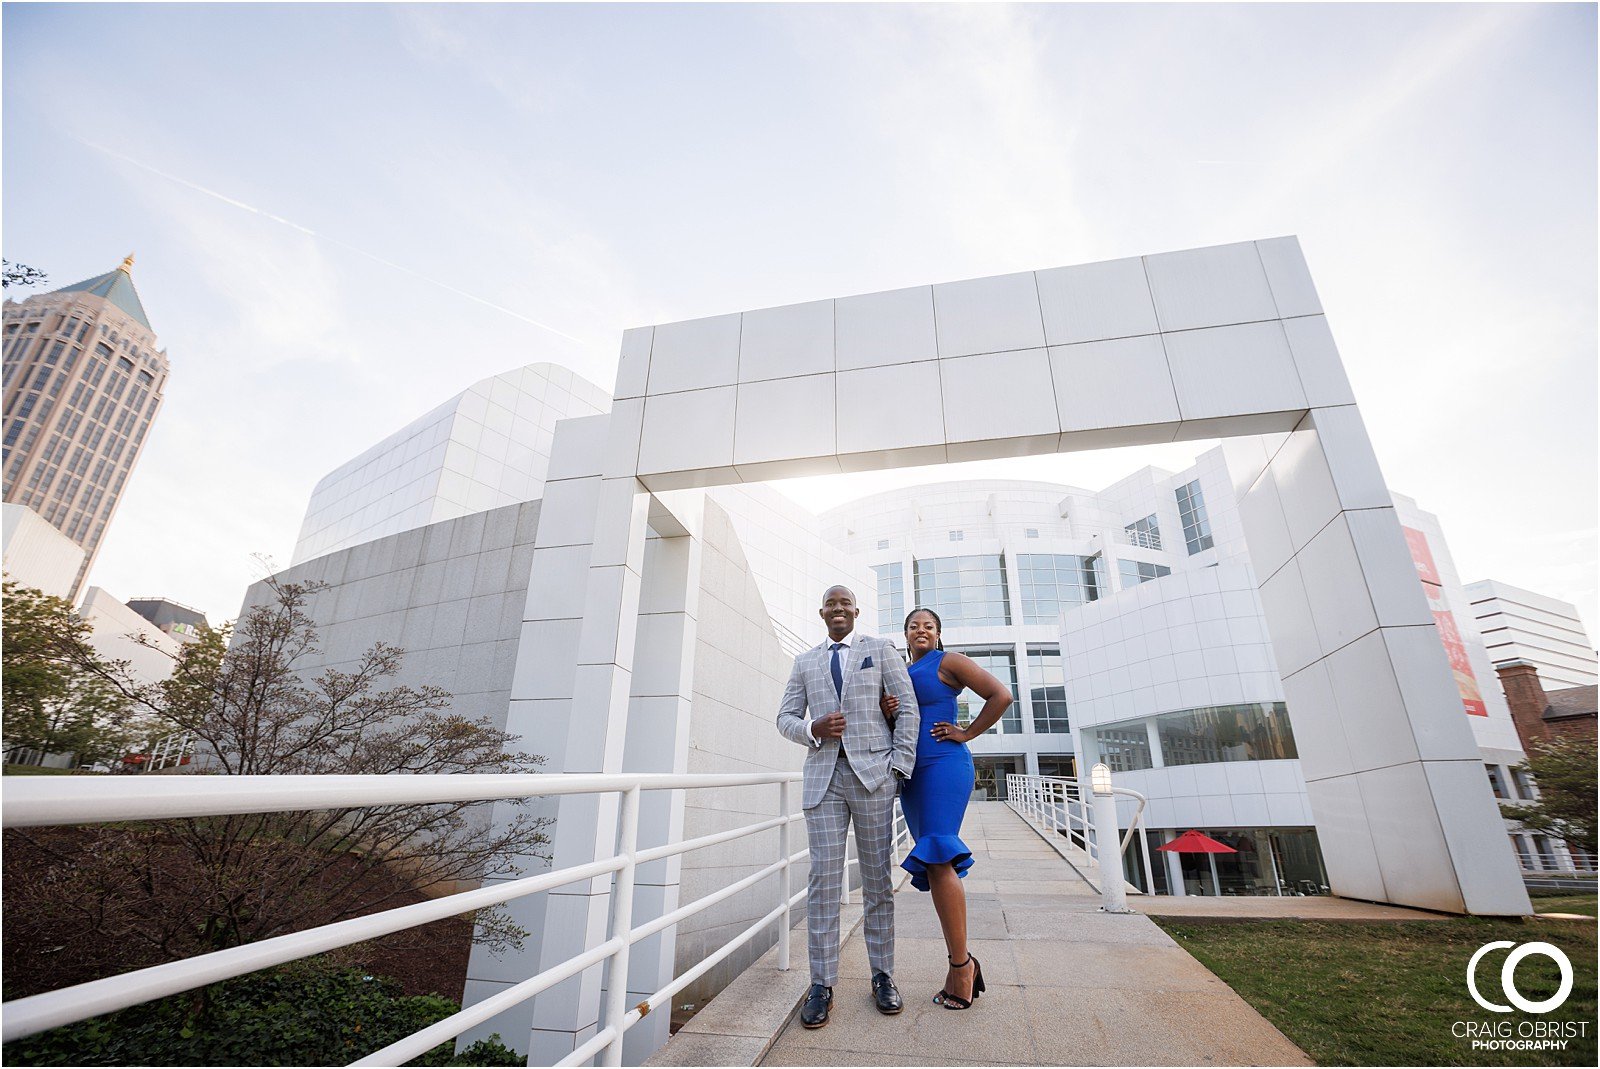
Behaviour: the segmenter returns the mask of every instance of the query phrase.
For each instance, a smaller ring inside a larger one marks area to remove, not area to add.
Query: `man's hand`
[[[813,736],[819,740],[834,739],[841,739],[845,731],[845,718],[842,712],[837,711],[812,722],[811,729]]]

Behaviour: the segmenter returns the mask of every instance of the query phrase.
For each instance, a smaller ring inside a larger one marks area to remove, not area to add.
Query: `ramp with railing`
[[[353,1063],[397,1066],[588,969],[607,964],[611,977],[627,977],[630,947],[777,874],[777,891],[770,911],[648,997],[629,1006],[625,983],[610,985],[598,1033],[557,1064],[621,1065],[623,1035],[647,1014],[670,1006],[672,997],[743,946],[766,935],[776,941],[780,969],[787,970],[792,911],[805,897],[791,887],[791,867],[807,858],[806,849],[794,850],[793,824],[804,819],[795,807],[800,772],[715,775],[621,774],[346,776],[133,777],[7,780],[3,785],[4,827],[78,824],[391,805],[447,803],[611,793],[620,795],[616,853],[594,861],[7,1002],[3,1007],[4,1042],[281,964],[596,877],[610,877],[614,904],[608,937],[576,955]],[[779,846],[771,863],[668,913],[638,921],[633,906],[634,875],[640,865],[772,830],[778,829]],[[774,787],[773,817],[744,826],[649,849],[637,848],[641,792],[760,786]],[[902,824],[897,830],[896,850],[909,839]],[[847,854],[847,867],[859,864]]]

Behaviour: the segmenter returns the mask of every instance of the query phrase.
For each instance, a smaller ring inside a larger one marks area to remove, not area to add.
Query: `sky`
[[[1597,625],[1596,16],[1594,5],[256,5],[6,4],[3,10],[3,237],[5,257],[47,270],[52,288],[105,272],[135,252],[134,280],[172,366],[166,400],[89,581],[121,597],[164,595],[230,620],[250,582],[289,562],[310,492],[320,476],[477,380],[537,360],[555,360],[610,389],[623,328],[843,295],[1281,235],[1298,234],[1389,485],[1440,516],[1462,580],[1498,579],[1576,603],[1591,630]],[[896,484],[982,475],[1045,479],[1097,489],[1147,463],[1181,469],[1206,445],[1186,444],[774,484],[818,509]]]

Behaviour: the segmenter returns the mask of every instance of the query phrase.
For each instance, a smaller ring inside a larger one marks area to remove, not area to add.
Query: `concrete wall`
[[[6,577],[53,596],[69,597],[74,580],[84,559],[85,551],[27,506],[8,502],[0,506],[0,522],[3,526],[3,564]]]
[[[504,728],[520,623],[527,595],[528,567],[541,504],[534,501],[468,515],[374,540],[315,558],[276,574],[279,582],[325,581],[329,588],[309,598],[306,610],[320,630],[320,653],[300,665],[309,676],[326,667],[348,668],[377,641],[405,649],[401,670],[384,686],[431,684],[453,694],[452,712],[485,719]],[[248,589],[240,614],[272,601],[272,592],[264,581]]]
[[[767,614],[767,606],[751,574],[728,514],[708,501],[702,547],[701,581],[687,772],[692,773],[798,771],[805,751],[779,735],[774,720],[793,660],[781,650]],[[778,881],[774,876],[678,925],[676,951],[677,971],[681,973],[712,953],[776,905]],[[681,874],[681,901],[685,903],[719,890],[778,859],[778,832],[774,830],[685,856]],[[692,838],[764,820],[777,814],[778,789],[774,786],[687,791],[683,821],[683,838]],[[729,958],[674,1000],[679,1004],[704,1002],[774,944],[774,937],[763,936]],[[803,865],[792,872],[793,890],[803,889],[808,869]],[[805,829],[797,824],[791,833],[792,849],[805,847]]]

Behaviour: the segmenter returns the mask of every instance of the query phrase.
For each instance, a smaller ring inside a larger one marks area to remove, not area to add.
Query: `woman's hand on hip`
[[[955,724],[947,722],[937,722],[932,729],[933,736],[937,741],[957,743],[966,743],[972,741],[973,735],[967,730]]]

